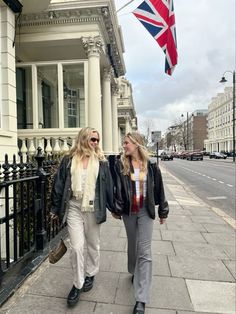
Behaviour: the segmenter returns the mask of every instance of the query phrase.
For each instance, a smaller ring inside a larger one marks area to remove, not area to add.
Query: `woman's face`
[[[132,143],[132,141],[127,137],[125,137],[124,140],[123,145],[124,151],[126,156],[132,156],[136,150],[138,146],[136,144]]]
[[[99,142],[99,136],[97,132],[92,132],[90,138],[89,142],[90,146],[94,149],[98,146]]]

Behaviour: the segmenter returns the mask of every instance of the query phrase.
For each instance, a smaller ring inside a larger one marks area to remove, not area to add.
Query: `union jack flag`
[[[170,75],[172,74],[177,63],[178,54],[177,53],[176,33],[175,24],[175,18],[174,11],[173,0],[146,0],[141,3],[133,13],[138,19],[154,38],[157,42],[164,52],[166,57],[165,60],[165,72]]]

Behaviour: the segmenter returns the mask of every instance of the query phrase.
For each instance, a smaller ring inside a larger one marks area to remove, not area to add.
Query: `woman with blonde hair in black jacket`
[[[136,303],[133,310],[133,314],[145,314],[145,305],[149,298],[152,276],[152,266],[151,245],[154,219],[156,215],[155,210],[155,205],[159,205],[158,212],[160,224],[163,224],[168,215],[169,210],[167,201],[165,200],[164,187],[160,170],[157,165],[150,162],[147,149],[145,148],[142,136],[137,132],[133,132],[126,135],[123,143],[124,153],[121,159],[117,161],[114,172],[115,194],[115,214],[112,215],[116,218],[123,218],[128,240],[128,270],[132,275],[132,279]]]
[[[70,258],[73,271],[73,285],[67,299],[68,305],[73,305],[77,303],[81,292],[89,291],[93,286],[94,276],[99,272],[100,250],[100,224],[106,221],[106,208],[113,210],[113,184],[108,164],[99,146],[100,137],[98,131],[92,128],[87,127],[81,129],[77,135],[74,147],[70,150],[69,154],[64,157],[60,165],[55,178],[52,193],[52,203],[51,216],[54,220],[58,216],[62,223],[67,222],[71,250],[71,254]],[[86,259],[85,257],[84,245],[87,250]]]

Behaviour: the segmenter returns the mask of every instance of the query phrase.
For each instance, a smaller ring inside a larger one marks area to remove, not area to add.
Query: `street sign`
[[[152,131],[151,134],[151,141],[154,143],[156,143],[161,140],[161,131]]]

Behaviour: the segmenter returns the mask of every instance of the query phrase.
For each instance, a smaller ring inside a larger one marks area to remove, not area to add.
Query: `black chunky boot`
[[[68,296],[67,300],[67,304],[70,306],[72,306],[76,304],[79,300],[80,295],[81,291],[81,289],[76,288],[74,285],[73,286]]]
[[[93,288],[94,276],[89,277],[87,276],[86,276],[84,284],[82,290],[84,291],[82,292],[87,292]]]
[[[145,303],[141,302],[136,302],[133,312],[133,314],[144,314],[145,312]]]

